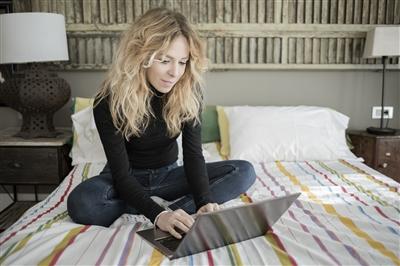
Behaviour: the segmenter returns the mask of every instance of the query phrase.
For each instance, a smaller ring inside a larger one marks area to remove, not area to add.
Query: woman
[[[182,14],[162,8],[157,8],[147,12],[134,23],[122,38],[113,63],[108,75],[95,99],[94,112],[95,120],[108,162],[104,169],[98,176],[90,178],[76,187],[68,198],[68,212],[72,219],[77,223],[108,226],[123,213],[143,214],[162,230],[168,231],[177,238],[182,238],[178,231],[187,232],[194,222],[193,218],[188,214],[208,212],[218,210],[219,204],[234,198],[248,189],[255,179],[255,174],[252,165],[246,161],[223,161],[206,164],[202,155],[200,114],[202,106],[201,73],[205,69],[206,59],[201,41]],[[176,139],[182,132],[183,157],[184,165],[179,167],[176,162],[178,151]],[[166,210],[153,201],[152,196],[157,196],[169,201],[177,200]]]

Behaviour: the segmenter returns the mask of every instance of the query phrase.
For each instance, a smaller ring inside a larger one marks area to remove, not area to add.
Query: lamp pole
[[[386,64],[387,56],[382,56],[383,65],[382,80],[382,87],[381,104],[381,115],[380,124],[380,128],[383,129],[384,110],[384,92],[385,80]]]

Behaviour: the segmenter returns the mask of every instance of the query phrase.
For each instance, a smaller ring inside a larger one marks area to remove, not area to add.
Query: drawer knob
[[[381,165],[382,168],[387,168],[388,164],[389,163],[384,163],[382,164]]]
[[[390,152],[386,152],[385,155],[389,157],[391,156],[391,153]]]
[[[22,164],[17,162],[13,162],[11,165],[12,167],[18,169],[22,167]]]

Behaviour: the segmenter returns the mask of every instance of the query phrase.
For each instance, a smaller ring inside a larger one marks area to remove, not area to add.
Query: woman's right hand
[[[169,232],[172,235],[176,238],[181,239],[182,237],[180,233],[175,230],[177,229],[181,230],[180,231],[185,233],[189,231],[190,227],[194,224],[194,219],[187,213],[183,210],[181,209],[177,209],[179,210],[165,212],[160,215],[156,223],[156,227],[157,225],[161,230]]]

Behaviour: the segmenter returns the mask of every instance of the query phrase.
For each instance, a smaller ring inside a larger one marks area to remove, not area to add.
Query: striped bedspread
[[[256,182],[247,193],[223,205],[231,206],[296,192],[303,193],[266,235],[250,240],[194,255],[170,261],[150,246],[137,235],[136,231],[151,226],[150,222],[141,215],[123,215],[109,228],[94,226],[85,226],[73,223],[69,217],[66,208],[66,199],[73,188],[82,181],[96,174],[102,169],[103,165],[89,163],[76,166],[53,193],[30,209],[12,226],[0,235],[0,265],[186,265],[328,265],[400,265],[400,215],[399,184],[373,170],[360,162],[338,161],[279,162],[254,164],[257,175]]]

